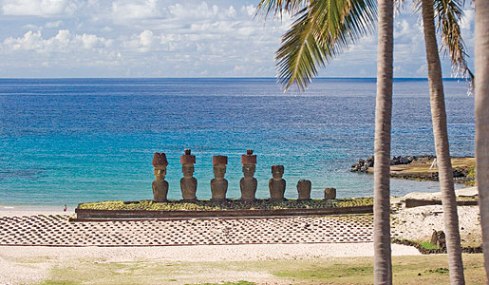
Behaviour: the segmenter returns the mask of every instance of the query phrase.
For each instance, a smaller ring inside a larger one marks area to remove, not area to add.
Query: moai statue
[[[213,156],[213,170],[215,178],[211,180],[212,201],[217,201],[221,202],[226,200],[226,194],[228,187],[228,181],[224,178],[226,171],[226,167],[228,160],[228,156]]]
[[[311,198],[311,185],[312,185],[310,180],[308,180],[302,179],[298,181],[297,186],[298,196],[298,200],[310,200]]]
[[[185,201],[195,201],[196,199],[197,183],[197,179],[193,177],[194,169],[194,165],[196,161],[195,156],[191,154],[191,149],[185,149],[185,154],[181,156],[180,161],[182,165],[182,169],[183,177],[180,181],[180,186],[182,193],[182,199]]]
[[[324,200],[332,200],[336,199],[336,188],[325,188],[324,191]]]
[[[284,200],[284,195],[286,187],[286,181],[282,178],[284,173],[284,166],[282,165],[273,165],[271,168],[272,175],[272,179],[269,180],[270,199],[274,201],[280,201]]]
[[[165,179],[167,168],[168,162],[165,153],[154,153],[154,155],[152,163],[154,167],[154,171],[155,179],[152,184],[153,196],[153,200],[156,202],[163,202],[167,201],[167,195],[169,187],[168,183]]]
[[[256,170],[257,156],[253,154],[253,150],[247,150],[247,154],[241,156],[242,164],[242,169],[244,176],[240,181],[241,199],[242,201],[249,202],[254,201],[257,188],[257,180],[253,176]]]

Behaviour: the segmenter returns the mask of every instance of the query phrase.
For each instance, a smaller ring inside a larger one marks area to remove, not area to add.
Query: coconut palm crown
[[[267,17],[272,14],[282,16],[283,13],[288,13],[294,16],[295,20],[288,31],[283,35],[281,45],[276,54],[278,79],[286,91],[294,84],[303,91],[317,74],[319,69],[349,46],[365,36],[373,34],[377,17],[377,0],[261,0],[257,8],[257,14],[261,14]],[[438,30],[442,38],[442,49],[449,55],[453,68],[457,73],[472,79],[472,72],[468,69],[466,49],[461,34],[460,22],[463,15],[463,0],[433,0],[436,21]],[[420,8],[420,0],[415,0],[415,6]],[[400,5],[405,1],[397,0],[395,4]]]

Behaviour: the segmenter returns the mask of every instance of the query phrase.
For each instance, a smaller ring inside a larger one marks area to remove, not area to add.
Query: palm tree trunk
[[[446,115],[441,66],[436,39],[436,34],[434,21],[433,0],[422,0],[422,14],[426,53],[428,68],[428,73],[430,92],[430,100],[435,146],[443,208],[450,278],[450,284],[465,284],[464,278],[460,239],[459,226],[457,211],[456,198],[454,188],[452,167],[450,158]]]
[[[377,90],[375,116],[375,128],[374,199],[374,284],[392,284],[391,246],[390,221],[390,162],[391,140],[392,95],[393,61],[393,0],[378,0],[379,17],[378,28],[377,75]]]
[[[489,15],[489,0],[478,0],[474,2],[476,15],[475,20],[475,68],[476,72],[475,81],[475,113],[476,135],[476,144],[475,148],[476,152],[477,167],[476,171],[479,196],[480,214],[481,218],[483,245],[483,249],[487,282],[489,282],[489,111]]]

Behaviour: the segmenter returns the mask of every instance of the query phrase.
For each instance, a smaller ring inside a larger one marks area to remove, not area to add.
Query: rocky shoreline
[[[438,172],[436,167],[435,156],[431,155],[421,155],[419,156],[394,156],[391,160],[391,166],[390,177],[397,178],[415,180],[434,181],[438,181]],[[452,157],[452,162],[454,182],[464,184],[468,186],[474,185],[475,179],[474,171],[475,165],[475,159],[471,157]],[[360,159],[352,165],[350,171],[352,172],[373,174],[374,158],[375,157],[371,156],[365,159]]]

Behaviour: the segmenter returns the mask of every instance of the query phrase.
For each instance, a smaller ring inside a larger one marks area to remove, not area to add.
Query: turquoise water
[[[296,198],[295,185],[300,178],[312,180],[314,197],[321,197],[324,187],[336,187],[340,197],[372,196],[373,176],[348,173],[352,163],[373,153],[375,79],[316,79],[305,94],[291,93],[283,94],[274,79],[0,79],[0,205],[37,205],[42,206],[73,205],[85,201],[113,199],[135,200],[152,198],[151,185],[153,174],[151,162],[153,151],[165,152],[169,160],[167,180],[170,184],[169,198],[176,199],[180,197],[179,180],[181,176],[179,157],[185,148],[191,148],[197,159],[195,174],[199,184],[197,196],[202,199],[210,198],[210,180],[212,176],[211,155],[229,155],[229,163],[226,177],[229,181],[228,198],[238,198],[241,173],[240,156],[250,147],[259,156],[256,175],[258,182],[258,197],[268,197],[268,182],[271,164],[284,164],[287,183],[286,197]],[[393,134],[393,155],[434,154],[427,80],[400,79],[395,82]],[[473,97],[466,96],[467,84],[449,79],[445,84],[449,117],[449,131],[452,155],[473,155]],[[398,195],[413,191],[437,191],[437,183],[392,180],[392,193]]]

